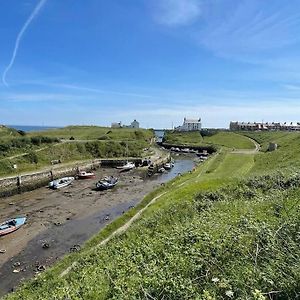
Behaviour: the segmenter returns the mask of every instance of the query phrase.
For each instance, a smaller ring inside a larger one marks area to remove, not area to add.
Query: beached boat
[[[74,177],[65,177],[58,179],[50,182],[49,185],[50,188],[54,189],[58,189],[64,187],[65,187],[71,184],[75,179]]]
[[[118,178],[111,176],[109,177],[105,177],[105,178],[101,180],[96,183],[96,190],[104,190],[111,189],[116,186],[118,182]]]
[[[164,169],[166,170],[170,170],[173,166],[174,168],[174,162],[169,162],[164,164]]]
[[[159,168],[157,172],[160,173],[164,173],[165,172],[165,168],[164,167],[160,167],[162,168]]]
[[[17,218],[11,219],[1,224],[0,225],[0,236],[2,236],[13,232],[20,228],[21,226],[25,224],[26,220],[26,217],[21,217]]]
[[[117,167],[117,169],[120,169],[122,171],[128,171],[133,169],[134,167],[135,169],[135,164],[132,162],[127,162],[125,165]]]
[[[95,174],[92,172],[80,171],[77,175],[78,179],[90,179],[95,177]]]

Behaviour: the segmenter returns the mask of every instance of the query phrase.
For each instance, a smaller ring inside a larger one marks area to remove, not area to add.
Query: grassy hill
[[[37,170],[51,165],[51,160],[59,160],[64,163],[68,163],[83,160],[100,158],[140,157],[147,154],[143,152],[143,149],[149,147],[154,131],[141,129],[137,130],[133,129],[115,129],[93,126],[72,126],[64,128],[21,134],[13,129],[6,128],[2,130],[2,138],[0,135],[0,176],[17,174],[12,165],[17,164],[19,173]]]
[[[255,147],[254,143],[246,136],[226,131],[215,131],[211,134],[202,136],[199,131],[188,132],[184,132],[168,131],[165,135],[164,142],[170,144],[200,146],[210,145],[212,144],[218,146],[239,149],[254,149]]]
[[[68,126],[63,128],[62,128],[36,132],[32,132],[28,133],[28,136],[34,136],[39,135],[51,137],[56,137],[62,139],[68,139],[73,138],[76,140],[118,140],[122,141],[126,140],[145,139],[145,140],[153,138],[153,131],[151,130],[140,129],[120,128],[122,129],[94,126]]]
[[[59,263],[32,281],[27,283],[18,291],[8,296],[7,299],[181,299],[251,299],[255,300],[272,299],[296,299],[300,289],[300,240],[299,236],[300,220],[300,173],[294,169],[299,163],[300,157],[296,154],[300,137],[299,133],[283,136],[252,136],[264,143],[277,139],[280,146],[278,151],[256,153],[231,153],[228,148],[222,148],[219,154],[214,154],[212,158],[197,168],[194,172],[178,177],[147,196],[139,206],[129,211],[117,220],[109,225],[86,244],[80,253],[69,255]],[[100,245],[114,230],[124,224],[140,209],[155,197],[158,197],[157,201],[147,208],[140,219],[136,220],[126,233],[113,238],[107,243]],[[71,271],[60,274],[72,265]]]

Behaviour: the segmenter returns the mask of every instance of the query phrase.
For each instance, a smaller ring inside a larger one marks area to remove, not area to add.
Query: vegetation
[[[63,128],[53,129],[44,131],[27,133],[30,136],[34,136],[38,134],[45,136],[52,137],[56,137],[61,139],[65,139],[69,140],[71,138],[75,140],[109,140],[122,141],[142,140],[142,139],[148,142],[153,136],[153,130],[138,129],[122,128],[113,128],[94,126],[69,126]]]
[[[223,148],[193,172],[178,177],[147,196],[139,206],[129,211],[107,227],[87,243],[80,253],[69,255],[56,265],[33,280],[27,283],[19,290],[7,296],[7,300],[20,299],[198,299],[251,299],[255,300],[272,299],[295,299],[299,296],[300,268],[300,219],[300,173],[294,169],[300,162],[298,151],[300,134],[288,134],[284,136],[275,136],[270,133],[269,137],[257,135],[256,139],[266,143],[271,140],[278,141],[279,149],[273,152],[249,153],[231,153],[230,147]],[[159,194],[159,199],[146,210],[141,218],[133,223],[126,233],[114,238],[100,247],[99,243]],[[73,267],[64,277],[59,275],[74,262]]]
[[[248,138],[242,135],[231,132],[216,130],[214,131],[210,130],[202,131],[184,132],[168,131],[165,135],[164,142],[168,144],[180,145],[191,146],[203,146],[212,144],[216,146],[221,146],[229,148],[242,149],[254,149],[255,147],[254,143]]]
[[[68,163],[97,158],[140,157],[148,153],[143,152],[143,148],[148,148],[153,134],[152,130],[114,129],[92,126],[72,126],[64,128],[49,130],[41,132],[35,132],[24,134],[9,128],[2,129],[2,138],[0,138],[0,176],[8,175],[36,170],[50,165],[52,160],[59,160],[64,163]],[[13,165],[17,165],[18,169],[14,169]]]

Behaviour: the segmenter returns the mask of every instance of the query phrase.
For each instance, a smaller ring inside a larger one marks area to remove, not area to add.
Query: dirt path
[[[248,137],[247,138],[255,145],[255,149],[235,149],[230,153],[239,154],[254,154],[259,152],[261,146],[254,140]]]

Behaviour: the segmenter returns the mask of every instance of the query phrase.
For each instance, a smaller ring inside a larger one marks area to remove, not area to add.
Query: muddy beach
[[[0,255],[0,297],[11,291],[23,280],[31,277],[74,249],[78,249],[84,242],[90,238],[106,225],[142,200],[144,196],[164,182],[171,180],[179,174],[191,170],[195,165],[191,157],[176,157],[174,168],[163,174],[157,174],[150,178],[140,175],[143,173],[134,170],[126,173],[120,173],[115,169],[97,169],[96,174],[96,179],[84,180],[76,180],[71,186],[58,190],[51,190],[45,187],[29,192],[0,200],[0,222],[19,215],[27,215],[27,223],[16,232],[0,238],[0,248],[7,251]],[[119,184],[115,189],[104,191],[94,191],[95,182],[106,175],[119,176]]]

